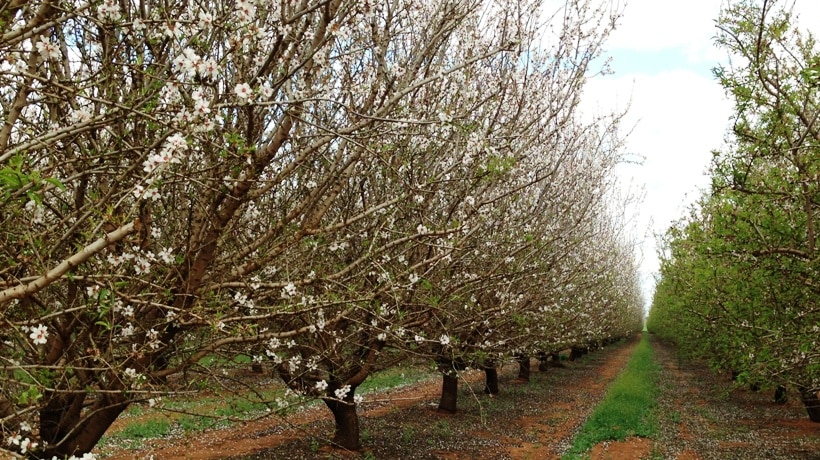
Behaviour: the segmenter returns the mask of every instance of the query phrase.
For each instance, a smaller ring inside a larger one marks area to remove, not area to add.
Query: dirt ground
[[[789,388],[789,403],[781,405],[774,403],[773,390],[755,392],[745,388],[739,388],[732,383],[729,373],[716,373],[701,365],[679,360],[673,349],[653,340],[654,357],[662,366],[658,404],[661,426],[660,433],[653,442],[653,449],[660,457],[683,460],[734,459],[760,459],[775,460],[820,459],[820,424],[810,421],[796,391]]]
[[[462,378],[458,414],[447,415],[436,412],[441,382],[427,382],[386,393],[370,395],[360,407],[362,440],[365,452],[349,453],[327,447],[333,430],[330,414],[323,405],[283,418],[272,417],[221,430],[208,431],[189,438],[151,440],[139,451],[104,452],[103,458],[120,460],[141,458],[168,459],[223,459],[246,460],[279,459],[344,459],[357,458],[394,459],[557,459],[567,450],[587,416],[603,397],[607,387],[627,363],[636,341],[610,346],[559,369],[537,372],[535,360],[530,382],[516,381],[517,365],[508,364],[500,371],[501,395],[490,396],[483,394],[483,373],[473,371]],[[735,389],[727,376],[715,374],[702,367],[679,363],[672,350],[654,342],[656,360],[662,365],[657,415],[661,429],[654,439],[633,439],[599,444],[590,454],[592,459],[621,459],[661,458],[685,460],[706,459],[820,459],[820,425],[809,422],[798,400],[781,407],[769,401],[771,394]]]
[[[379,459],[443,459],[558,458],[565,451],[588,414],[602,398],[608,385],[626,364],[636,342],[608,347],[561,368],[537,372],[537,361],[533,360],[533,372],[529,383],[517,381],[517,364],[507,363],[499,372],[501,394],[491,397],[483,393],[483,372],[467,372],[460,384],[459,409],[458,414],[448,415],[436,413],[441,384],[438,380],[368,397],[360,406],[362,440],[366,450],[363,455]],[[330,412],[321,405],[286,418],[272,417],[227,429],[208,431],[191,438],[149,440],[140,451],[101,451],[101,457],[111,460],[143,458],[165,459],[275,459],[354,458],[360,455],[327,448],[333,429]]]

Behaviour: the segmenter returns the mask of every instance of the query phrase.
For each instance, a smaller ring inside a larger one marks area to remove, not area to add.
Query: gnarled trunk
[[[524,356],[520,356],[516,357],[516,361],[518,362],[519,366],[519,370],[518,379],[525,381],[529,381],[530,377],[530,358],[529,354]]]
[[[820,398],[818,398],[818,391],[809,389],[801,386],[800,390],[801,398],[808,413],[809,417],[812,422],[820,423]]]
[[[117,418],[129,405],[124,395],[115,393],[107,394],[98,394],[94,402],[82,412],[86,396],[77,394],[67,397],[59,396],[52,399],[40,412],[41,423],[40,428],[41,439],[49,445],[42,453],[43,458],[77,456],[90,452]]]
[[[497,368],[495,367],[494,363],[489,363],[484,367],[485,377],[485,393],[495,395],[500,393],[499,389]]]
[[[455,413],[457,409],[458,378],[454,371],[443,373],[442,388],[440,403],[438,409],[440,412],[451,413]]]
[[[354,389],[352,389],[343,401],[328,399],[323,400],[334,416],[335,428],[333,443],[337,446],[344,449],[352,451],[358,451],[362,448],[360,440],[360,429],[358,416],[353,398]]]

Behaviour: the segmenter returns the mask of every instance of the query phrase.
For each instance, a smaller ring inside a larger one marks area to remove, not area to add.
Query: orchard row
[[[490,368],[499,360],[588,346],[640,329],[642,300],[625,204],[612,172],[621,155],[618,114],[581,117],[578,110],[583,88],[617,15],[590,0],[572,0],[558,7],[531,1],[294,1],[79,2],[44,0],[12,3],[0,11],[0,92],[5,122],[0,131],[0,418],[2,447],[21,455],[48,458],[88,453],[119,414],[133,402],[173,399],[173,391],[193,391],[221,378],[236,355],[270,367],[289,387],[295,400],[322,398],[337,420],[336,445],[359,448],[356,389],[369,375],[413,357],[433,360],[448,377],[466,365]],[[294,400],[269,401],[272,411],[289,406]]]
[[[732,370],[740,381],[774,390],[781,403],[789,387],[798,390],[812,420],[820,423],[820,315],[818,273],[820,258],[817,229],[820,209],[820,93],[816,90],[820,77],[820,57],[815,40],[795,27],[792,17],[771,0],[760,5],[740,4],[726,10],[719,23],[719,44],[729,52],[737,66],[717,69],[717,77],[736,105],[732,135],[727,149],[715,153],[711,170],[712,186],[689,216],[666,233],[661,273],[648,323],[649,330],[677,343],[689,355],[706,358],[716,367]]]

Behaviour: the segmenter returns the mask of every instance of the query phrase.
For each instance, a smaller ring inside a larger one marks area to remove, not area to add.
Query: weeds
[[[256,417],[268,411],[271,402],[285,397],[284,385],[274,384],[252,393],[244,394],[235,394],[229,398],[213,397],[202,397],[187,399],[168,400],[163,405],[166,410],[149,408],[141,405],[133,405],[125,413],[123,419],[126,423],[123,429],[113,434],[105,436],[101,441],[101,446],[113,444],[123,446],[140,445],[145,439],[169,437],[180,431],[186,434],[200,432],[212,428],[230,426],[234,421]],[[363,395],[377,391],[415,384],[420,381],[436,377],[437,373],[418,367],[400,367],[374,373],[356,391]],[[203,359],[202,365],[213,365],[223,359],[211,356]],[[250,362],[250,357],[241,355],[233,358],[233,363],[246,364]],[[203,380],[199,384],[204,386],[208,384]],[[367,437],[368,433],[364,431],[362,437]],[[134,420],[127,419],[134,416]]]
[[[595,410],[576,437],[571,448],[562,458],[569,459],[577,458],[597,443],[606,440],[622,440],[630,436],[650,437],[657,432],[658,420],[654,408],[656,404],[655,399],[658,392],[656,385],[658,367],[653,360],[651,347],[645,334],[634,352],[626,368],[612,384],[604,399]]]

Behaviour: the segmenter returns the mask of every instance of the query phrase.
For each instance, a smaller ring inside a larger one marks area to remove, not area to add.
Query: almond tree
[[[319,319],[323,306],[300,294],[318,286],[318,277],[284,256],[308,254],[319,238],[368,219],[407,194],[372,202],[365,197],[338,220],[323,219],[369,160],[379,138],[413,123],[441,123],[441,118],[407,121],[402,114],[423,90],[453,73],[515,46],[515,30],[500,31],[473,51],[445,60],[441,52],[465,15],[480,5],[469,2],[413,3],[309,2],[235,2],[138,3],[10,2],[2,11],[2,94],[5,124],[0,132],[0,161],[2,165],[2,272],[3,440],[21,440],[18,450],[44,457],[87,453],[131,401],[148,399],[172,375],[196,369],[200,359],[224,349],[293,340],[318,326],[300,321],[307,313]],[[374,299],[370,290],[334,302],[321,323],[329,328],[349,320],[345,315]]]
[[[555,22],[561,52],[536,53],[537,4],[523,1],[499,6],[476,1],[409,2],[300,1],[82,2],[42,0],[4,3],[0,11],[0,93],[5,121],[0,131],[0,249],[4,261],[0,289],[2,387],[0,400],[3,445],[36,457],[78,455],[89,451],[128,404],[158,395],[172,376],[184,390],[192,372],[212,376],[199,363],[205,357],[256,350],[273,361],[279,374],[304,396],[322,396],[338,420],[337,444],[356,449],[355,388],[370,372],[391,362],[380,360],[387,340],[405,344],[411,330],[421,335],[437,313],[427,283],[479,234],[469,219],[519,187],[541,182],[552,164],[526,152],[545,136],[561,143],[565,114],[574,111],[587,63],[603,36],[586,21],[605,13],[586,1],[567,2],[567,17]],[[533,165],[523,183],[501,187],[510,174],[495,175],[498,169],[524,170]],[[521,90],[553,89],[541,94]]]
[[[820,139],[817,119],[818,107],[817,86],[820,59],[814,37],[797,31],[789,13],[772,0],[756,4],[739,3],[730,5],[720,19],[718,43],[729,52],[735,65],[717,69],[716,75],[736,105],[730,149],[715,154],[712,170],[712,189],[691,217],[669,233],[669,252],[653,307],[652,325],[695,354],[706,354],[715,365],[736,371],[748,382],[765,386],[789,385],[798,389],[812,421],[820,421],[820,355],[817,348],[818,319],[817,288],[813,274],[816,270],[817,252],[818,163],[816,153]],[[675,312],[682,312],[683,321],[672,322]]]
[[[379,209],[373,215],[315,239],[307,252],[293,252],[284,259],[312,261],[299,264],[293,294],[302,286],[310,289],[305,314],[293,313],[294,323],[313,332],[299,336],[286,349],[278,339],[267,350],[284,380],[298,393],[323,398],[337,420],[334,443],[349,449],[359,448],[356,389],[369,374],[409,355],[440,356],[438,350],[448,345],[449,330],[444,317],[460,310],[478,284],[463,275],[478,243],[492,239],[492,229],[521,226],[524,212],[512,221],[504,213],[502,203],[551,179],[554,171],[588,145],[581,141],[584,130],[570,131],[585,72],[580,64],[569,65],[578,55],[584,64],[596,54],[591,50],[579,52],[570,37],[538,55],[522,45],[472,66],[450,70],[452,56],[471,55],[484,47],[497,48],[500,37],[487,34],[488,30],[509,31],[503,27],[509,13],[519,7],[512,5],[489,16],[479,7],[460,17],[460,27],[441,50],[441,60],[431,59],[429,73],[445,73],[438,83],[415,91],[417,103],[402,107],[398,125],[410,125],[366,140],[369,161],[361,162],[323,218],[333,223],[367,202]],[[568,14],[561,26],[570,31],[586,20]],[[492,320],[481,312],[473,312],[469,324]],[[343,320],[326,324],[331,311],[339,311]],[[531,43],[531,30],[519,31],[522,43]],[[534,60],[525,67],[520,64],[525,53]],[[488,27],[488,17],[498,17],[498,26]],[[480,41],[476,31],[483,25],[485,31]],[[577,11],[573,14],[594,15],[600,12]],[[333,253],[320,261],[314,254]]]

